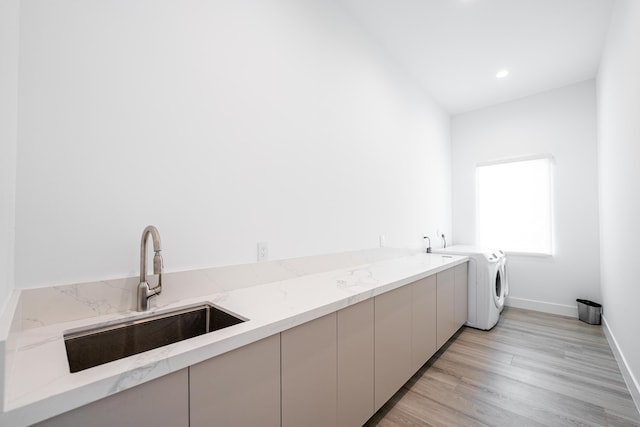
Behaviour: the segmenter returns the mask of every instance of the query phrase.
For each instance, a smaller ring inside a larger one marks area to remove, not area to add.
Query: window
[[[481,247],[498,248],[512,252],[552,255],[552,158],[548,156],[537,156],[520,159],[479,164],[476,169],[476,182],[477,186],[476,201],[476,219],[477,241]]]

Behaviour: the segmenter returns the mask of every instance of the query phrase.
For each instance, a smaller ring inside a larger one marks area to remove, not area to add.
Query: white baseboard
[[[578,316],[577,306],[573,305],[566,305],[546,302],[513,297],[508,297],[505,303],[506,306],[531,310],[564,316],[577,318]]]
[[[629,368],[626,360],[618,345],[614,335],[611,331],[605,317],[602,315],[603,331],[608,341],[623,377],[638,411],[640,412],[640,385]]]

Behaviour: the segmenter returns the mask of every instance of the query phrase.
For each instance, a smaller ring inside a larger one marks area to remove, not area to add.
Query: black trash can
[[[579,320],[580,320],[589,324],[596,325],[600,325],[601,321],[602,305],[588,300],[581,299],[577,299],[577,301]]]

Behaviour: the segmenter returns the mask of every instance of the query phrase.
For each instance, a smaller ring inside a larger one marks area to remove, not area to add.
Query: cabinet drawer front
[[[397,289],[375,297],[375,407],[376,411],[412,376],[411,365],[411,335],[412,319],[411,312],[412,308],[411,303],[412,291],[410,286],[404,286]]]
[[[337,355],[336,312],[283,332],[281,336],[282,342],[282,427],[296,427],[300,426],[315,427],[335,426],[336,422],[337,392]]]
[[[277,334],[190,367],[191,427],[201,427],[214,425],[227,426],[242,426],[255,425],[275,427],[280,426],[280,335]]]

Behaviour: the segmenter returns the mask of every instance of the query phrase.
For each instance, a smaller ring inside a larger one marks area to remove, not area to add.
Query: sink
[[[246,321],[209,304],[202,304],[168,312],[131,320],[122,321],[104,326],[88,328],[63,334],[71,373],[77,372],[106,363],[174,343],[218,330]]]

